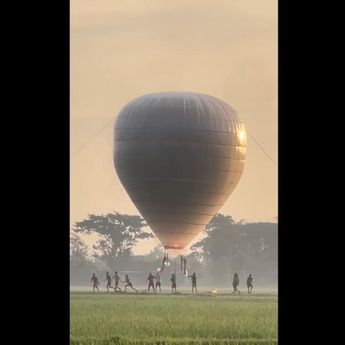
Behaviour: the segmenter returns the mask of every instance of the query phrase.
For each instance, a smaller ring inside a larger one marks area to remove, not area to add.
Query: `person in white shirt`
[[[157,289],[159,286],[159,291],[161,294],[161,272],[162,271],[158,270],[155,277],[156,281],[155,287],[155,291],[157,294]]]

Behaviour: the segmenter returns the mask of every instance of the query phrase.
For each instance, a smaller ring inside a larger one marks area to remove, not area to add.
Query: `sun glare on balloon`
[[[240,141],[243,142],[245,139],[246,135],[245,131],[240,131],[238,135]]]

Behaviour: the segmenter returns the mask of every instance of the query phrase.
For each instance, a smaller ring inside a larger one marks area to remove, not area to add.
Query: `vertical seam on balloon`
[[[195,105],[196,105],[198,117],[198,123],[200,129],[200,114],[198,104],[199,100],[197,95],[193,95]]]
[[[184,116],[184,130],[186,127],[186,119],[185,104],[185,95],[183,95],[183,102]]]
[[[227,114],[228,113],[226,108],[225,104],[218,99],[215,98],[216,103],[219,105],[222,110],[224,114]],[[230,132],[234,132],[233,123],[229,118],[230,117],[226,117],[226,119],[228,123],[230,128],[229,129]],[[233,111],[233,109],[231,108],[229,108],[232,113]]]

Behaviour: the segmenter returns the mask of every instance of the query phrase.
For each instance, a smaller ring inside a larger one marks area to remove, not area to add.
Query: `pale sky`
[[[70,63],[71,103],[70,107],[71,141],[71,167],[70,178],[71,224],[84,218],[89,213],[105,213],[115,211],[131,214],[139,214],[116,176],[112,160],[113,142],[112,123],[123,106],[132,99],[143,94],[162,91],[191,91],[204,93],[220,98],[235,108],[249,131],[273,159],[277,160],[277,0],[176,0],[172,1],[156,0],[71,0]],[[252,140],[248,138],[247,154],[244,172],[238,186],[220,211],[231,215],[237,220],[277,222],[277,168],[260,150]],[[104,126],[103,131],[95,137]],[[149,247],[152,243],[143,245]]]

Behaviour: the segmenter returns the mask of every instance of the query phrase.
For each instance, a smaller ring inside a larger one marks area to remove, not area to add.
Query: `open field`
[[[162,345],[179,344],[201,345],[212,344],[222,345],[249,344],[277,344],[277,297],[276,293],[260,291],[251,295],[244,293],[235,296],[226,291],[216,295],[203,291],[196,297],[185,291],[178,295],[171,295],[166,292],[160,295],[134,294],[95,293],[84,291],[76,291],[71,289],[70,299],[71,305],[70,309],[71,319],[70,323],[71,345],[136,344],[141,345],[158,344]]]

